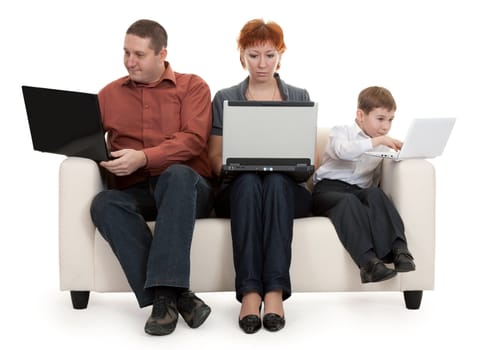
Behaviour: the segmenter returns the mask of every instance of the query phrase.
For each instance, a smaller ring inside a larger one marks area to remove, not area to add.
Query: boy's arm
[[[372,145],[374,148],[380,145],[383,145],[388,147],[396,151],[400,150],[402,146],[402,142],[391,137],[386,135],[376,137],[372,138]]]

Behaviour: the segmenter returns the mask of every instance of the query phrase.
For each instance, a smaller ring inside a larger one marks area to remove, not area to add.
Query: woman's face
[[[279,66],[281,55],[271,42],[266,42],[255,46],[247,47],[243,52],[243,58],[245,66],[249,73],[251,80],[260,83],[266,82],[272,78]]]

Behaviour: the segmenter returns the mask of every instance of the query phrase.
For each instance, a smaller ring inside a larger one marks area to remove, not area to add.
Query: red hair
[[[247,22],[241,30],[238,39],[238,48],[240,51],[240,60],[243,67],[245,68],[245,64],[242,58],[242,53],[246,48],[269,42],[273,44],[277,50],[281,55],[287,49],[284,40],[284,36],[282,28],[275,22],[271,21],[265,22],[261,19],[255,19]]]

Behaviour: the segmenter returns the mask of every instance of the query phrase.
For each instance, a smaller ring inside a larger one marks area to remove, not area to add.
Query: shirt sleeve
[[[328,145],[329,149],[327,150],[335,159],[350,160],[354,160],[363,155],[363,153],[372,149],[372,140],[369,138],[358,138],[357,135],[353,135],[353,130],[343,126],[331,128]]]
[[[212,104],[212,117],[213,121],[211,133],[212,135],[221,136],[223,135],[223,102],[227,99],[221,91],[218,91],[215,95]]]

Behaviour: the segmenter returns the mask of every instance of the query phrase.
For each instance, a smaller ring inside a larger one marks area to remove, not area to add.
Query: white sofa
[[[296,219],[294,225],[293,254],[291,266],[291,277],[293,292],[372,291],[402,291],[407,309],[419,309],[423,290],[432,290],[434,286],[435,220],[435,171],[433,165],[425,160],[412,160],[396,162],[385,159],[381,187],[393,200],[404,221],[409,247],[415,258],[417,269],[413,272],[399,274],[392,279],[378,283],[361,284],[358,269],[342,246],[331,222],[326,217],[313,217]],[[60,289],[71,292],[73,307],[81,310],[87,307],[90,292],[120,292],[131,291],[121,268],[109,246],[96,229],[90,217],[89,210],[92,199],[103,187],[98,167],[95,162],[82,158],[70,157],[61,162],[59,184],[59,241]],[[229,219],[208,218],[196,220],[191,251],[191,290],[199,292],[234,291],[234,273]],[[318,150],[321,154],[327,140],[329,128],[318,128]]]

